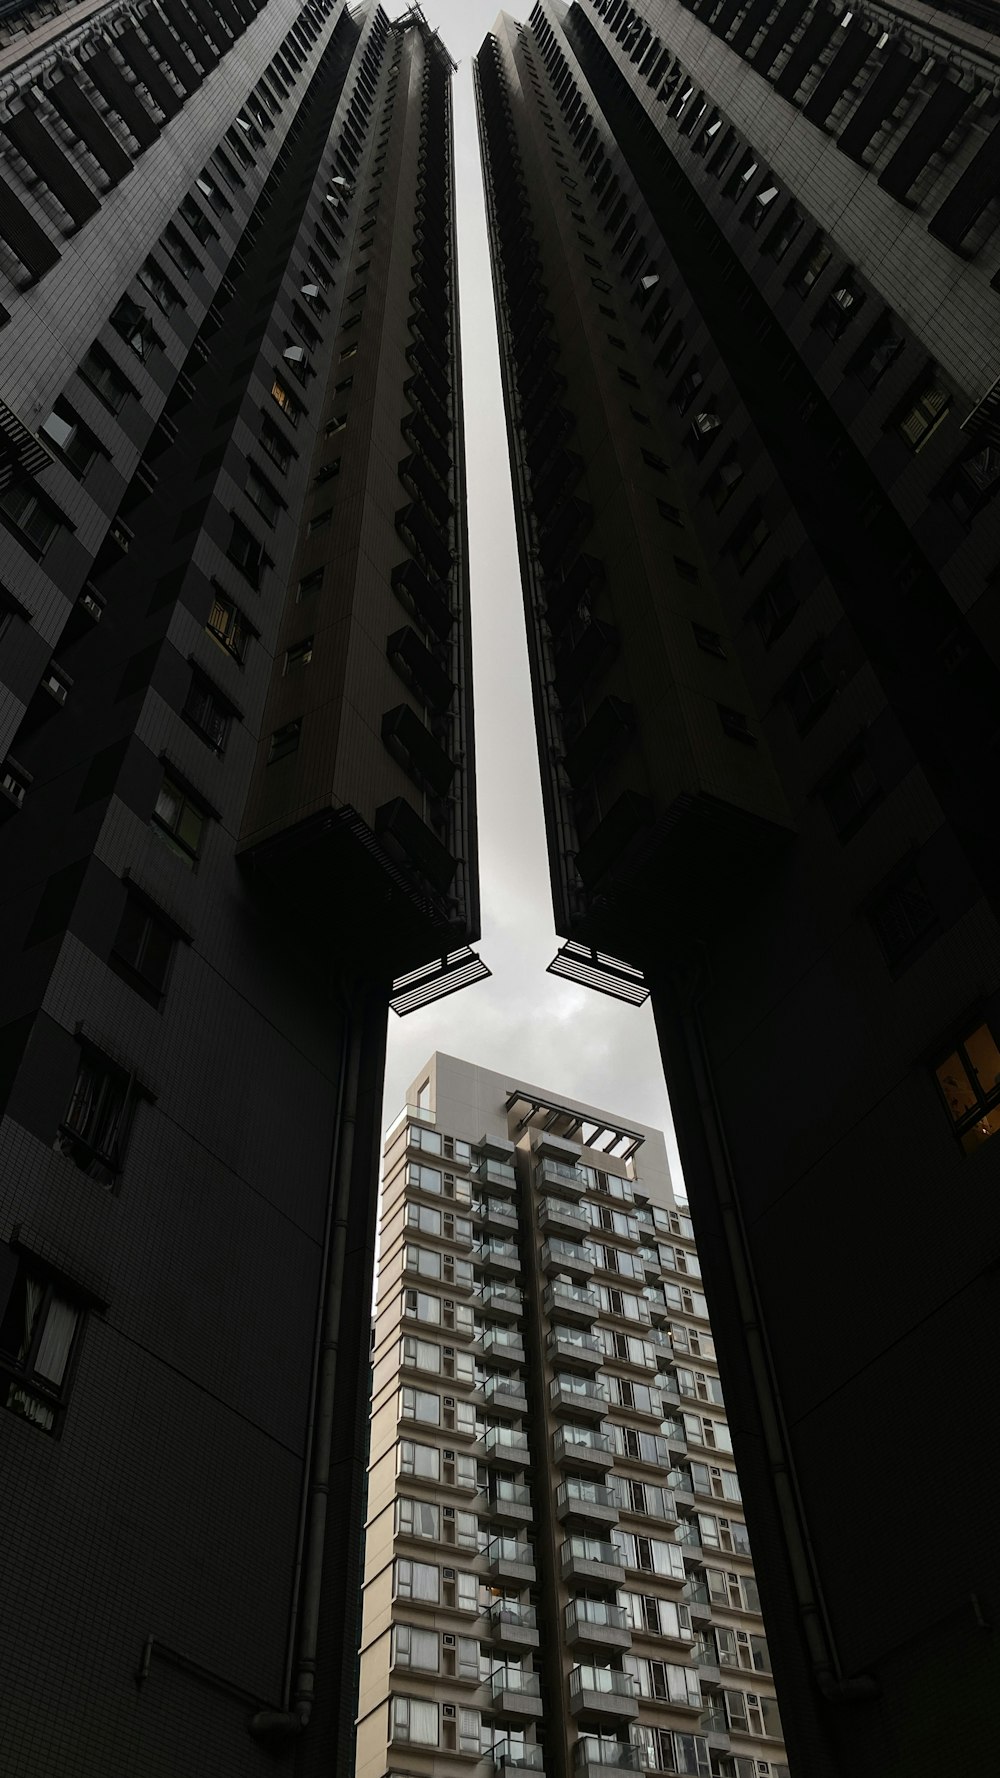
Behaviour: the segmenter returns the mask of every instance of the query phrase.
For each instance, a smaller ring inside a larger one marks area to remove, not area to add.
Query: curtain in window
[[[54,1422],[54,1411],[44,1402],[12,1381],[8,1389],[6,1406],[46,1430],[50,1430]],[[24,1281],[24,1321],[21,1341],[17,1354],[18,1361],[24,1363],[30,1349],[37,1319],[44,1295],[44,1285],[27,1276]]]
[[[54,1293],[51,1299],[34,1366],[34,1373],[57,1387],[63,1383],[79,1312],[69,1303]]]

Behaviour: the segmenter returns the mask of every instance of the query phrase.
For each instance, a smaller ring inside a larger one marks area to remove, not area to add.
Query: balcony
[[[490,1578],[518,1585],[531,1585],[536,1579],[533,1545],[509,1536],[501,1535],[490,1540],[483,1552]]]
[[[587,1189],[586,1179],[579,1167],[551,1157],[542,1159],[535,1165],[534,1184],[541,1189],[573,1201],[580,1199]]]
[[[568,1477],[557,1490],[557,1518],[563,1523],[588,1527],[609,1527],[618,1524],[619,1512],[616,1498],[611,1489],[595,1481],[578,1477]]]
[[[662,1288],[648,1287],[642,1293],[648,1305],[652,1324],[656,1326],[661,1326],[669,1321],[670,1313]]]
[[[594,1293],[585,1288],[560,1281],[554,1281],[545,1287],[543,1298],[545,1312],[551,1320],[559,1320],[575,1326],[591,1327],[598,1313],[598,1301]]]
[[[451,468],[451,454],[446,444],[439,436],[427,417],[422,413],[416,412],[404,417],[401,423],[401,433],[408,444],[427,459],[442,482],[446,482]]]
[[[522,1526],[531,1524],[534,1517],[534,1509],[531,1492],[528,1488],[501,1477],[495,1477],[492,1481],[481,1510],[485,1516],[504,1525]]]
[[[523,1294],[517,1287],[490,1280],[485,1280],[478,1291],[484,1313],[508,1319],[519,1319],[523,1312]]]
[[[516,1207],[512,1201],[490,1196],[478,1204],[475,1213],[488,1229],[493,1230],[500,1234],[509,1236],[516,1233],[518,1225],[518,1217]]]
[[[519,1666],[495,1670],[490,1677],[491,1702],[490,1709],[499,1716],[517,1721],[535,1720],[541,1717],[543,1710],[541,1698],[539,1677],[533,1673],[525,1673]]]
[[[454,683],[434,653],[428,647],[416,630],[409,625],[405,625],[387,638],[386,654],[399,676],[417,695],[421,701],[437,712],[444,712],[452,702],[455,689]]]
[[[608,1778],[609,1773],[625,1773],[636,1774],[641,1772],[639,1750],[630,1743],[610,1742],[596,1736],[585,1735],[580,1737],[574,1748],[574,1772],[577,1778]]]
[[[426,575],[415,560],[409,560],[393,568],[390,579],[392,588],[406,608],[416,619],[421,628],[430,632],[440,640],[446,640],[455,621],[448,602],[446,589]]]
[[[501,1189],[513,1193],[516,1188],[516,1177],[514,1167],[511,1162],[487,1156],[473,1167],[471,1175],[474,1182],[484,1187]]]
[[[492,1427],[487,1429],[483,1442],[487,1462],[496,1467],[501,1467],[516,1471],[522,1470],[530,1465],[530,1456],[526,1433],[519,1427]]]
[[[554,1365],[565,1366],[592,1374],[600,1368],[604,1359],[603,1349],[596,1336],[583,1330],[563,1328],[556,1326],[547,1335],[546,1350],[549,1361]]]
[[[612,1590],[625,1584],[625,1572],[618,1549],[613,1543],[587,1536],[573,1535],[563,1542],[560,1559],[562,1579],[567,1582],[579,1582]]]
[[[568,498],[555,512],[546,524],[539,537],[539,555],[545,575],[554,576],[571,552],[575,550],[582,536],[591,529],[593,521],[593,509],[590,503],[574,495]]]
[[[685,1584],[683,1590],[683,1598],[691,1613],[692,1625],[696,1627],[709,1625],[713,1619],[713,1606],[706,1582],[694,1574]]]
[[[552,1379],[549,1386],[549,1396],[551,1408],[555,1413],[571,1415],[601,1421],[608,1410],[608,1399],[604,1390],[588,1378],[570,1375],[559,1375]]]
[[[566,1240],[560,1237],[554,1237],[544,1243],[541,1252],[542,1269],[549,1275],[563,1274],[574,1280],[586,1282],[593,1276],[595,1267],[589,1251],[584,1245]]]
[[[594,617],[583,623],[578,620],[571,630],[564,632],[565,641],[556,653],[556,680],[560,698],[564,704],[572,703],[586,684],[596,677],[602,677],[617,654],[619,645],[619,631],[614,627]],[[659,1274],[659,1260],[654,1254],[655,1276]]]
[[[489,1635],[493,1646],[505,1652],[516,1652],[536,1649],[540,1643],[535,1607],[529,1604],[514,1603],[504,1600],[497,1600],[489,1609]]]
[[[478,1269],[511,1277],[519,1277],[521,1270],[520,1256],[517,1244],[513,1241],[500,1238],[490,1238],[478,1244],[473,1253],[473,1261]]]
[[[570,1711],[572,1716],[623,1722],[634,1720],[638,1716],[639,1704],[631,1675],[603,1667],[586,1665],[572,1668],[570,1675]]]
[[[486,1330],[483,1335],[481,1345],[483,1356],[495,1364],[505,1365],[514,1368],[525,1363],[525,1349],[520,1334],[507,1328],[499,1327]]]
[[[527,1413],[527,1404],[524,1381],[519,1377],[494,1377],[487,1378],[482,1392],[488,1410],[494,1413],[508,1415],[515,1419]]]
[[[604,576],[604,566],[597,558],[581,553],[576,558],[563,577],[546,587],[546,611],[550,626],[555,633],[559,633],[576,613],[583,598],[602,583]]]
[[[585,1647],[627,1650],[631,1647],[631,1633],[624,1609],[615,1602],[588,1598],[572,1599],[565,1609],[565,1641],[570,1648]]]
[[[547,1196],[539,1201],[537,1208],[538,1224],[543,1233],[552,1234],[564,1233],[582,1240],[591,1229],[590,1219],[583,1207],[569,1201]]]
[[[589,1426],[561,1426],[552,1438],[552,1456],[561,1469],[584,1469],[592,1471],[613,1469],[615,1458],[614,1448],[606,1432],[599,1432]]]
[[[530,1772],[537,1778],[545,1778],[544,1755],[540,1747],[514,1742],[503,1742],[495,1745],[493,1749],[493,1770],[496,1778],[511,1778],[512,1774]]]
[[[414,499],[423,503],[442,533],[446,533],[454,511],[450,495],[427,460],[420,453],[414,453],[398,462],[398,476],[403,486]]]
[[[397,510],[394,521],[396,530],[402,540],[412,551],[431,578],[446,580],[451,572],[452,556],[449,541],[435,525],[427,509],[419,502],[414,502]]]
[[[529,1140],[532,1154],[539,1159],[550,1159],[564,1163],[574,1168],[578,1165],[580,1158],[580,1142],[557,1135],[552,1130],[538,1129],[531,1129]]]

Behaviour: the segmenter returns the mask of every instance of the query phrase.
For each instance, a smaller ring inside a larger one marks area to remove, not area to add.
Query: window
[[[403,1387],[400,1391],[400,1418],[418,1420],[428,1425],[439,1425],[441,1421],[441,1398],[434,1392],[411,1387]]]
[[[939,928],[938,915],[915,870],[910,868],[906,873],[881,890],[868,906],[868,917],[887,964],[893,969],[900,965]]]
[[[751,746],[756,745],[756,738],[750,729],[749,720],[745,713],[723,705],[717,705],[721,725],[726,735],[730,738]]]
[[[398,1535],[423,1538],[438,1541],[440,1537],[440,1507],[436,1504],[405,1497],[396,1501],[397,1522],[396,1529]]]
[[[440,1450],[435,1446],[427,1445],[410,1440],[401,1440],[399,1446],[399,1474],[410,1475],[433,1481],[440,1481]]]
[[[262,477],[252,464],[248,466],[245,484],[245,491],[247,496],[268,524],[273,526],[279,516],[283,502],[274,487]]]
[[[231,207],[219,188],[209,176],[205,170],[196,179],[197,189],[208,201],[217,213],[222,214],[230,211]]]
[[[180,203],[178,212],[190,229],[196,240],[206,245],[210,240],[218,238],[217,233],[204,212],[192,196],[188,195]]]
[[[118,413],[129,396],[135,392],[123,374],[99,347],[93,346],[79,364],[79,373],[90,385],[103,403],[114,413]]]
[[[297,426],[304,410],[302,406],[292,394],[288,392],[284,385],[276,375],[271,386],[271,397],[283,412],[286,418],[293,427]]]
[[[301,667],[308,667],[312,661],[313,653],[313,640],[311,636],[304,636],[301,642],[293,642],[291,648],[285,648],[285,673],[294,673]]]
[[[966,455],[955,465],[939,492],[957,518],[968,525],[975,516],[1000,490],[1000,448],[991,444],[986,444]]]
[[[807,251],[797,263],[788,281],[788,286],[802,298],[808,296],[829,263],[832,251],[820,234],[816,234]]]
[[[332,517],[332,508],[327,508],[310,519],[308,525],[308,532],[310,535],[315,533],[329,525]]]
[[[190,278],[195,273],[203,270],[201,263],[191,250],[179,231],[172,225],[168,225],[164,232],[163,241],[167,251],[186,278]]]
[[[207,816],[181,785],[169,775],[165,775],[158,794],[152,818],[153,827],[185,863],[192,865],[200,856]]]
[[[437,1566],[398,1558],[395,1564],[395,1581],[394,1594],[395,1598],[419,1600],[430,1603],[438,1603],[440,1595],[440,1576]]]
[[[209,634],[241,664],[244,662],[250,637],[252,633],[250,626],[237,607],[217,591],[206,627]]]
[[[343,362],[352,358],[357,354],[358,348],[357,341],[340,352],[339,357],[339,362]]]
[[[744,574],[770,536],[770,526],[759,509],[753,509],[736,529],[727,546],[732,554],[739,574]]]
[[[5,1246],[0,1246],[0,1386],[5,1407],[45,1432],[57,1432],[65,1404],[74,1354],[83,1318],[82,1310],[63,1285],[42,1267]]]
[[[429,1293],[413,1289],[407,1289],[404,1294],[404,1314],[409,1318],[424,1322],[430,1325],[440,1325],[442,1318],[442,1306],[441,1299]]]
[[[136,355],[144,362],[156,347],[162,348],[162,342],[142,308],[128,297],[123,297],[112,312],[110,318],[111,324]]]
[[[78,1072],[64,1120],[60,1125],[56,1141],[57,1150],[73,1160],[80,1169],[103,1185],[112,1186],[122,1166],[135,1102],[135,1082],[128,1072],[90,1044],[82,1046]]]
[[[628,386],[634,388],[640,388],[639,382],[633,373],[620,367],[618,367],[618,379]]]
[[[437,1631],[401,1624],[393,1625],[392,1639],[392,1665],[434,1674],[438,1673],[439,1659],[439,1643]]]
[[[177,932],[172,923],[142,895],[130,886],[127,891],[125,905],[114,942],[110,962],[116,972],[129,982],[153,1004],[158,1006],[162,1000]]]
[[[840,761],[823,785],[821,794],[836,833],[843,842],[849,839],[860,827],[875,804],[880,800],[882,792],[880,783],[862,747],[855,747],[846,758]]]
[[[66,401],[60,399],[38,429],[46,441],[75,472],[82,477],[92,465],[99,448],[97,441]]]
[[[794,204],[789,202],[765,244],[765,249],[775,260],[780,262],[790,248],[803,226],[803,217]]]
[[[873,330],[869,333],[855,357],[850,362],[849,369],[869,390],[873,390],[905,347],[905,337],[890,311],[886,310]]]
[[[264,547],[235,514],[232,518],[232,530],[227,552],[228,557],[239,569],[254,588],[259,590],[265,559]]]
[[[734,455],[730,455],[717,469],[706,484],[705,492],[716,512],[721,511],[743,478],[744,472],[742,466]]]
[[[966,1152],[974,1152],[993,1134],[1000,1130],[1000,1046],[993,1022],[982,1022],[970,1029],[935,1069],[935,1080],[949,1112],[954,1130]]]
[[[323,587],[324,570],[321,568],[311,572],[299,580],[296,597],[298,603],[310,598]]]
[[[798,608],[798,600],[791,587],[786,569],[782,568],[772,579],[751,608],[750,614],[753,618],[765,647],[769,648],[790,624]]]
[[[50,545],[61,524],[54,508],[27,482],[16,482],[0,490],[0,521],[19,534],[22,541],[34,555],[41,556]]]
[[[341,457],[330,460],[321,465],[317,472],[315,479],[315,485],[321,485],[335,478],[339,475],[341,467]]]
[[[944,419],[951,404],[951,394],[944,385],[936,367],[930,363],[926,368],[920,380],[911,390],[906,402],[895,420],[895,431],[914,453],[919,452]]]
[[[296,718],[278,728],[270,737],[267,764],[272,764],[298,751],[301,736],[302,718]]]
[[[675,570],[681,579],[691,584],[698,584],[700,579],[699,571],[696,565],[685,559],[674,556],[673,560]]]
[[[660,516],[669,522],[677,526],[683,526],[683,521],[679,509],[670,503],[657,498],[657,509]]]
[[[330,438],[335,436],[346,428],[347,424],[347,417],[344,413],[335,416],[327,423],[324,429],[326,438]]]
[[[185,719],[218,754],[224,753],[232,712],[232,706],[216,689],[209,680],[199,673],[194,672],[182,713]]]
[[[833,698],[836,687],[829,675],[821,652],[815,651],[801,661],[785,685],[781,694],[793,717],[800,733],[807,732]]]
[[[641,451],[643,460],[649,467],[662,474],[668,473],[666,464],[660,456],[651,450],[645,448]]]
[[[719,633],[697,623],[692,623],[692,628],[697,647],[722,659],[727,659],[727,653]]]
[[[353,373],[335,384],[334,391],[337,394],[343,394],[350,390],[353,386]]]
[[[393,1696],[392,1703],[391,1737],[393,1741],[419,1746],[437,1748],[439,1744],[438,1733],[438,1703],[430,1701]]]
[[[283,474],[287,472],[294,454],[292,448],[277,428],[263,417],[259,437],[262,448]]]
[[[859,313],[865,298],[849,275],[840,286],[835,288],[820,309],[816,319],[818,324],[835,340],[839,339],[849,325]]]

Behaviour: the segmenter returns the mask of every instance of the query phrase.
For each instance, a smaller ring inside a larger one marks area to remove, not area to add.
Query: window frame
[[[6,1382],[6,1397],[0,1406],[56,1439],[60,1436],[78,1364],[89,1304],[70,1282],[17,1247],[0,1248],[0,1257],[10,1275],[9,1286],[0,1311],[0,1326],[6,1322],[21,1277],[42,1290],[27,1344],[17,1356],[0,1351],[0,1383]],[[35,1370],[56,1299],[72,1310],[75,1317],[61,1377],[57,1383]],[[28,1400],[43,1410],[39,1415],[25,1410]],[[15,1405],[15,1396],[27,1398],[24,1405]]]

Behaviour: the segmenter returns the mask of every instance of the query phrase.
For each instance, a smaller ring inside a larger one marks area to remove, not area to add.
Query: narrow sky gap
[[[429,0],[423,10],[459,65],[454,88],[463,369],[467,457],[483,919],[482,955],[494,977],[402,1020],[391,1014],[384,1111],[388,1122],[403,1103],[406,1086],[435,1048],[523,1078],[665,1130],[675,1188],[680,1187],[680,1173],[651,1012],[632,1009],[544,974],[559,944],[553,926],[511,495],[470,60],[500,10],[494,0]]]

